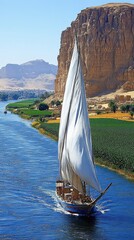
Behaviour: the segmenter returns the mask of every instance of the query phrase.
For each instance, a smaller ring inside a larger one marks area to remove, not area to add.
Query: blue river
[[[57,142],[54,141],[42,135],[32,127],[30,121],[23,120],[18,116],[10,113],[4,114],[4,109],[8,102],[0,102],[0,240],[77,240],[81,239],[86,240],[132,240],[134,239],[134,182],[128,180],[124,177],[106,168],[97,167],[97,172],[103,189],[111,182],[113,183],[111,187],[103,198],[99,201],[97,214],[88,219],[70,215],[63,211],[58,204],[55,195],[55,182],[58,177],[59,171],[59,165],[57,155]]]

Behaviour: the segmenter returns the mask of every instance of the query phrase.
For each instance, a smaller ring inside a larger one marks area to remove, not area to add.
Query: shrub
[[[49,106],[48,105],[44,103],[40,103],[38,109],[41,111],[50,109],[49,108]]]

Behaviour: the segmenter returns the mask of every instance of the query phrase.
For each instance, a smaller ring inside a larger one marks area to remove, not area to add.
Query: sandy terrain
[[[102,96],[92,98],[92,99],[96,99],[100,100],[100,101],[104,99],[108,100],[113,99],[116,97],[114,96],[120,95],[124,95],[125,96],[130,95],[132,99],[133,97],[134,99],[134,91],[131,91],[127,92],[123,91],[122,87],[121,89],[120,89],[116,91],[105,95],[100,95]]]
[[[38,89],[42,90],[44,89],[53,90],[54,88],[54,82],[55,76],[51,74],[46,74],[44,75],[40,75],[36,78],[20,79],[21,80],[13,79],[0,79],[0,88],[1,92],[3,90],[7,91],[10,90],[10,91],[21,90],[30,89],[28,90],[34,89]]]

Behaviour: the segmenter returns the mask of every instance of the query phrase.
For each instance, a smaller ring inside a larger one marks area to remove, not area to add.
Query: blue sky
[[[15,63],[20,64],[31,60],[42,59],[52,64],[57,64],[57,57],[59,52],[60,44],[60,40],[62,31],[69,27],[72,21],[76,19],[78,13],[82,10],[88,7],[93,6],[98,6],[106,3],[111,1],[99,0],[0,0],[0,63],[0,67],[4,66],[9,63]],[[129,3],[134,3],[134,0],[130,0]],[[123,2],[118,0],[113,2]]]

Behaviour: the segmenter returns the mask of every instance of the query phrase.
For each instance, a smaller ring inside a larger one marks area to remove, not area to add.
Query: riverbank
[[[123,113],[119,112],[114,113],[94,114],[90,114],[90,118],[93,146],[93,150],[95,158],[96,164],[104,166],[121,174],[134,181],[134,163],[133,165],[134,159],[133,148],[134,144],[133,140],[134,130],[133,119],[131,119],[129,113]],[[32,120],[32,126],[37,129],[41,133],[58,142],[58,137],[60,118],[54,119],[53,121],[52,117],[48,117],[50,118],[42,117],[46,115],[46,111],[41,111],[30,109],[33,105],[34,101],[32,102],[27,101],[19,102],[19,106],[15,104],[15,106],[12,103],[11,107],[14,107],[18,106],[18,110],[14,112],[23,118],[30,117]],[[23,108],[20,109],[20,105],[23,104]],[[23,114],[27,112],[27,115]],[[30,108],[29,106],[30,103]]]
[[[134,181],[134,174],[132,173],[130,173],[124,170],[118,169],[114,166],[111,165],[111,167],[109,163],[108,165],[107,162],[103,160],[101,160],[95,159],[95,164],[102,167],[106,168],[119,174],[123,176],[127,179],[132,180],[130,181]]]
[[[48,131],[41,127],[39,122],[37,121],[33,121],[35,122],[32,122],[31,126],[37,129],[41,134],[45,135],[50,138],[56,141],[58,141],[58,135],[57,137],[54,133],[53,135],[50,131]]]
[[[95,145],[94,149],[95,161],[96,164],[107,168],[120,174],[126,177],[127,179],[134,180],[134,173],[126,169],[120,169],[123,168],[122,156],[121,155],[119,159],[118,156],[119,154],[120,156],[120,151],[117,151],[116,155],[115,152],[114,148],[117,147],[118,149],[118,142],[116,143],[116,147],[114,144],[112,147],[112,143],[110,139],[111,149],[114,151],[110,154],[112,155],[108,154],[108,150],[106,150],[101,153],[98,149],[102,148],[101,144],[97,146],[96,139],[94,138],[98,138],[97,134],[95,137],[95,134],[93,130],[92,132],[93,138],[93,146]],[[43,124],[38,122],[33,122],[32,125],[34,127],[40,131],[40,133],[44,134],[56,141],[58,141],[58,130],[59,122],[52,123],[52,120],[51,122]],[[91,125],[94,131],[94,129],[92,125],[96,124],[95,125],[96,128],[98,123],[91,120]],[[124,157],[129,156],[131,157],[132,151],[131,154],[129,149],[128,152],[129,153]],[[130,166],[134,164],[130,162],[126,163],[125,164]],[[108,120],[107,124],[111,124],[113,123],[112,122]],[[104,156],[107,158],[103,158],[99,156]],[[101,123],[99,120],[99,125],[102,124],[103,122]],[[122,142],[121,144],[125,145],[126,144]],[[112,125],[110,127],[112,131]],[[121,126],[125,127],[125,125],[123,125]],[[110,159],[110,161],[106,160],[109,159]],[[129,146],[130,148],[131,150],[131,146]],[[123,124],[123,121],[121,121],[122,123]],[[114,139],[113,144],[115,141]],[[113,122],[114,124],[116,123],[114,122]],[[115,124],[114,127],[116,127]],[[53,130],[54,128],[55,132]],[[108,140],[109,139],[105,140],[108,141]],[[130,126],[131,122],[129,125]],[[117,133],[119,136],[118,132]],[[128,141],[127,139],[126,142]],[[122,161],[122,166],[121,164]],[[96,149],[97,147],[97,151]],[[119,166],[120,164],[120,168]]]

